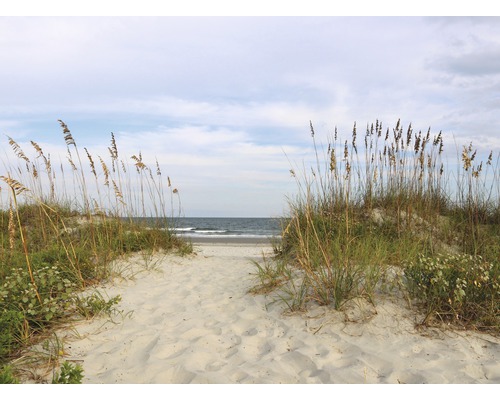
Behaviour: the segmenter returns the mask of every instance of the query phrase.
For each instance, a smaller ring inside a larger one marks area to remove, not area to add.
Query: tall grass
[[[110,276],[109,261],[129,252],[167,250],[190,252],[190,246],[176,237],[169,228],[174,213],[173,198],[179,196],[177,189],[173,188],[168,177],[163,176],[158,163],[153,167],[146,165],[141,153],[130,155],[131,165],[119,157],[119,150],[112,133],[108,156],[93,156],[86,147],[81,152],[68,127],[63,121],[59,121],[66,147],[66,159],[56,166],[38,143],[30,141],[26,150],[11,137],[7,140],[15,160],[3,160],[4,172],[0,174],[0,364],[6,361],[37,335],[80,309],[84,303],[75,293]]]
[[[425,257],[436,257],[440,254],[468,254],[490,263],[498,270],[500,257],[500,204],[499,155],[490,154],[481,161],[471,143],[457,152],[460,157],[453,162],[445,156],[445,146],[442,133],[433,134],[431,130],[415,132],[410,124],[405,130],[399,120],[392,130],[375,121],[360,135],[356,123],[348,140],[341,139],[336,130],[328,140],[325,152],[321,154],[316,143],[316,133],[311,122],[310,129],[316,161],[310,170],[290,170],[297,181],[298,196],[289,200],[290,213],[284,220],[281,245],[276,246],[277,257],[273,268],[268,264],[258,270],[261,286],[267,289],[274,284],[283,298],[283,291],[288,294],[287,304],[293,304],[293,308],[305,308],[310,301],[340,309],[353,299],[364,298],[373,302],[381,278],[389,267],[410,265]],[[419,273],[407,274],[406,280],[420,278],[425,274],[422,268]],[[498,301],[500,294],[494,289],[488,301]],[[490,312],[497,313],[492,320],[498,325],[498,307],[489,308]]]

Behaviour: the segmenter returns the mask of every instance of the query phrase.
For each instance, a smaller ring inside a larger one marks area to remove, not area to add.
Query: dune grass
[[[101,310],[110,312],[120,299],[105,299],[95,295],[82,299],[79,292],[111,277],[110,261],[133,252],[177,251],[183,253],[191,253],[191,246],[175,236],[169,228],[172,220],[174,198],[179,196],[177,189],[173,188],[169,177],[163,177],[157,161],[153,169],[146,165],[141,154],[131,156],[132,166],[120,158],[115,138],[112,133],[108,157],[95,157],[85,148],[83,157],[68,127],[63,121],[59,121],[67,151],[66,160],[56,167],[50,158],[36,142],[32,141],[27,151],[11,138],[7,138],[15,160],[3,162],[5,170],[0,178],[0,368],[58,324],[72,318],[76,314],[91,317]]]
[[[381,285],[388,280],[388,271],[398,271],[397,276],[407,294],[425,313],[425,323],[440,320],[500,333],[500,181],[499,156],[491,153],[481,160],[471,143],[457,151],[458,159],[452,162],[444,155],[443,133],[414,132],[411,125],[404,130],[399,121],[393,129],[385,129],[377,122],[368,126],[360,139],[355,124],[349,140],[342,140],[335,131],[322,155],[316,143],[316,136],[312,122],[310,128],[317,163],[309,170],[291,170],[299,188],[297,197],[289,200],[290,214],[283,218],[282,241],[275,246],[276,258],[257,264],[258,284],[252,292],[274,292],[292,310],[303,310],[312,302],[340,309],[355,299],[364,299],[375,305],[377,293],[395,285]]]

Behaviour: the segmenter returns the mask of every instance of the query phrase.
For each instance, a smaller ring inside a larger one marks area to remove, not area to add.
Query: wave
[[[190,234],[209,235],[222,234],[226,234],[230,232],[228,230],[220,229],[201,228],[191,227],[187,227],[185,228],[173,228],[173,231],[177,232],[179,234],[185,235]]]
[[[214,218],[193,217],[191,218],[182,218],[176,221],[176,226],[172,227],[172,231],[176,234],[183,237],[208,237],[215,238],[219,237],[250,238],[267,238],[280,236],[281,232],[276,221],[269,218]]]
[[[269,235],[259,234],[237,233],[227,234],[219,233],[200,233],[196,231],[191,231],[193,232],[185,233],[181,234],[181,236],[186,237],[199,237],[222,238],[250,238],[261,239],[276,238],[280,238],[282,235]]]

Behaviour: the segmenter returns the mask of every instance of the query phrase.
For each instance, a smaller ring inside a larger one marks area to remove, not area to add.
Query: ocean
[[[193,239],[200,238],[237,238],[262,239],[279,238],[281,233],[281,223],[280,219],[274,218],[242,218],[194,217],[186,217],[182,218],[175,218],[172,227],[173,231],[179,236]]]

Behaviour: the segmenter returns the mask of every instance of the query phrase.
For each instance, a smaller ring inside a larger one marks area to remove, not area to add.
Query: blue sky
[[[440,131],[460,145],[472,142],[483,151],[500,150],[500,18],[392,17],[209,17],[0,17],[0,147],[7,148],[7,134],[21,144],[34,140],[53,153],[64,153],[65,147],[58,119],[65,121],[81,148],[86,147],[94,154],[106,154],[111,132],[115,134],[121,154],[132,155],[141,152],[147,162],[159,161],[164,175],[168,175],[179,191],[185,216],[281,216],[287,211],[287,197],[293,197],[297,187],[288,170],[307,161],[313,156],[308,121],[314,122],[318,141],[326,142],[336,125],[341,134],[349,135],[354,121],[361,127],[378,119],[392,127],[399,118],[405,126],[411,122],[415,129]]]

